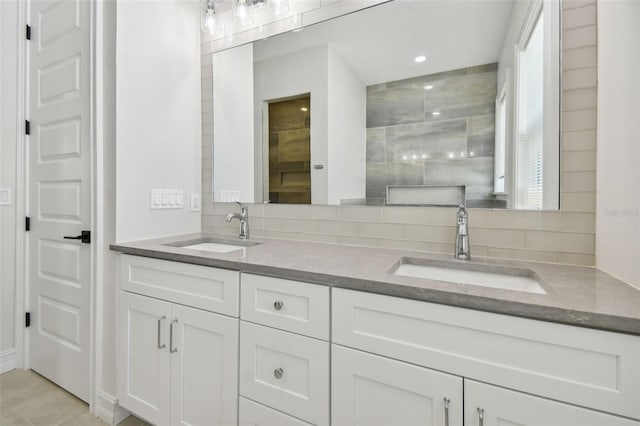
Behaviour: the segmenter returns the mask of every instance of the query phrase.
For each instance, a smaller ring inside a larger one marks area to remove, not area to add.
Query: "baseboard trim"
[[[0,374],[10,371],[16,368],[16,364],[15,351],[14,349],[11,349],[0,352]]]
[[[102,420],[111,425],[117,425],[132,414],[129,411],[119,406],[117,398],[110,394],[105,392],[99,392],[96,404],[95,415]]]

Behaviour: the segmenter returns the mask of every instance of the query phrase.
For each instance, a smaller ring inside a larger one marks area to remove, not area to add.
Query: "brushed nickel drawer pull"
[[[450,399],[446,397],[444,397],[444,413],[445,417],[444,422],[445,426],[449,426],[449,411]]]
[[[169,344],[170,348],[170,353],[174,353],[178,351],[178,349],[173,346],[173,327],[178,321],[178,319],[175,319],[171,321],[170,326],[170,340]]]
[[[163,316],[157,320],[157,347],[158,349],[162,349],[166,347],[166,344],[162,344],[161,341],[161,324],[164,319],[166,319],[166,316]]]

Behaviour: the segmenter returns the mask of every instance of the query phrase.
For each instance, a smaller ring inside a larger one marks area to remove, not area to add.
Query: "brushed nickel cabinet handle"
[[[274,309],[278,311],[280,311],[283,307],[285,302],[279,301],[279,300],[274,302]]]
[[[479,407],[477,407],[478,416],[479,420],[479,426],[483,426],[484,420],[484,409]]]
[[[178,349],[173,347],[173,327],[178,321],[178,319],[175,319],[171,321],[170,326],[170,341],[169,343],[170,353],[174,353],[178,351]]]
[[[445,426],[449,426],[449,411],[450,399],[446,397],[444,397],[444,413],[445,417],[444,422]]]
[[[276,368],[273,373],[275,378],[278,379],[282,378],[284,371],[282,368]]]
[[[162,321],[166,319],[166,316],[163,316],[157,320],[157,347],[158,349],[162,349],[166,347],[166,344],[162,344],[161,341],[161,325]]]

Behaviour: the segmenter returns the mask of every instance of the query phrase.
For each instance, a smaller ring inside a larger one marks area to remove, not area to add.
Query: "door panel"
[[[30,330],[31,368],[87,402],[89,397],[91,259],[90,246],[74,240],[64,240],[63,236],[76,236],[83,230],[91,230],[91,177],[90,2],[77,0],[35,1],[30,2],[30,22],[32,34],[29,50],[29,118],[31,122],[29,141],[29,214],[31,218],[31,230],[29,234],[29,268],[30,308],[33,324]]]

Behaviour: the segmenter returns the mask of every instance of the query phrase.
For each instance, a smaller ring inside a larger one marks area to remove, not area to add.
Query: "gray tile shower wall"
[[[374,85],[367,88],[367,142],[366,205],[385,205],[387,201],[387,186],[466,186],[466,203],[471,207],[495,207],[493,192],[493,152],[495,128],[495,100],[497,93],[497,64],[494,63]]]
[[[597,106],[596,92],[597,86],[596,0],[562,0],[562,113],[574,115],[570,125],[563,121],[561,131],[561,211],[530,211],[471,209],[471,245],[475,256],[585,265],[594,265],[595,233],[596,122],[594,118]],[[455,209],[446,208],[317,206],[255,205],[250,206],[252,234],[279,238],[453,253],[454,221]],[[202,151],[203,170],[202,181],[203,200],[202,231],[237,236],[237,224],[227,224],[223,218],[235,208],[232,204],[212,203],[212,92],[211,85],[213,44],[202,35],[202,88],[203,134]],[[380,150],[366,153],[371,158]],[[585,32],[592,35],[578,37]]]

